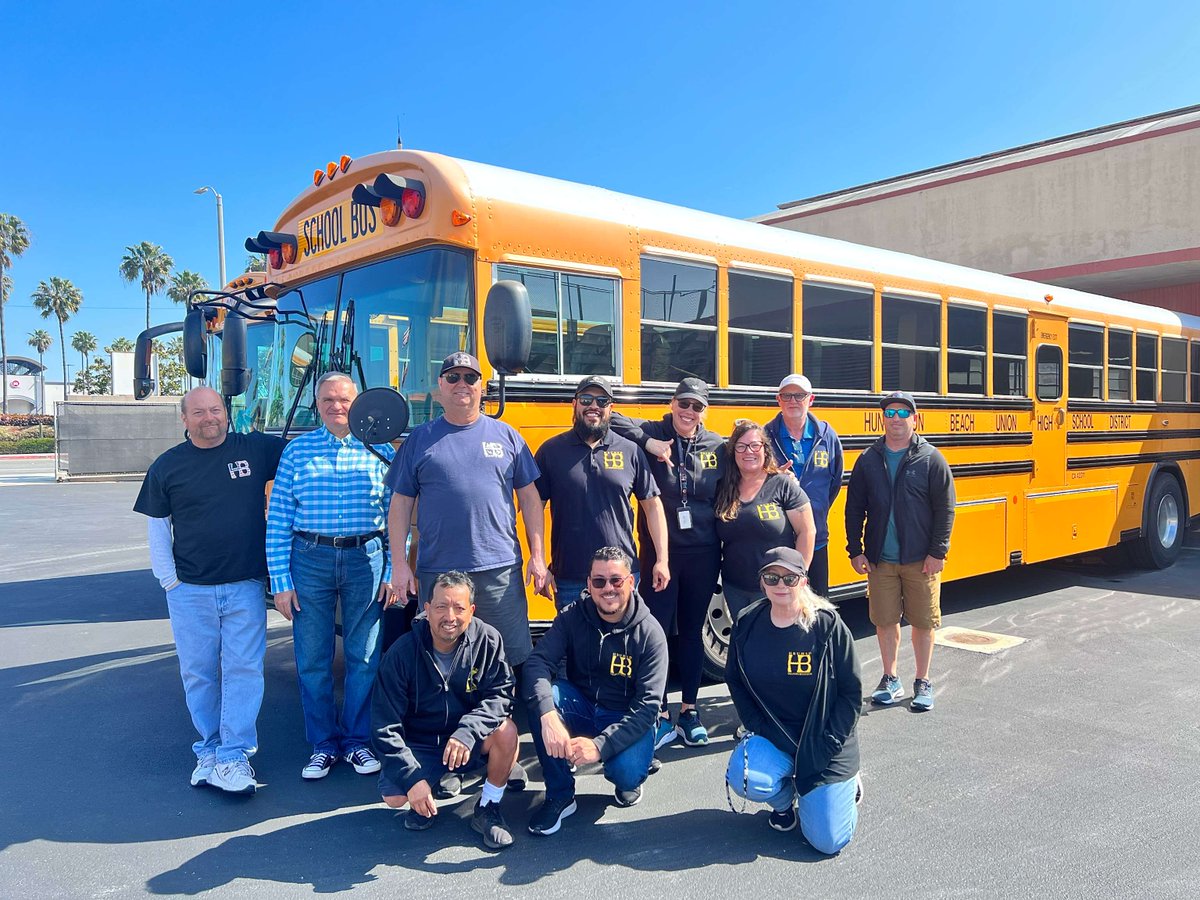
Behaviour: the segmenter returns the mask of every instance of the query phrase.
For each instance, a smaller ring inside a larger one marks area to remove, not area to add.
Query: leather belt
[[[302,531],[294,531],[295,535],[319,545],[342,549],[351,548],[357,548],[383,535],[382,531],[377,530],[370,533],[353,536],[340,537],[328,536]]]

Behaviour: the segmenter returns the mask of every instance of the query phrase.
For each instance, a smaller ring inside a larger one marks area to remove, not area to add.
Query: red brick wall
[[[1179,312],[1200,316],[1200,282],[1195,283],[1150,289],[1119,294],[1120,298],[1135,302],[1156,306]]]

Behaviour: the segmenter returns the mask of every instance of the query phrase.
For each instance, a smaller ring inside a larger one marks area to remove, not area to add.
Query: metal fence
[[[144,474],[151,463],[163,452],[184,440],[178,402],[119,402],[66,401],[55,403],[55,475],[58,480],[84,476],[112,476]]]

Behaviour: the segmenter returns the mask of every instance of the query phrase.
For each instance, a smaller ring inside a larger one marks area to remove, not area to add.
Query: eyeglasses
[[[763,573],[760,577],[764,585],[771,586],[777,586],[782,581],[785,586],[792,587],[796,586],[804,577],[797,574],[782,574],[769,573]]]
[[[908,419],[913,413],[913,411],[907,408],[901,408],[897,409],[887,409],[883,411],[886,418],[894,418],[898,417],[902,419]]]
[[[810,397],[812,394],[804,393],[782,393],[778,395],[780,400],[786,402],[797,403],[802,402]]]
[[[582,394],[575,397],[581,406],[588,407],[594,404],[601,409],[606,408],[612,404],[612,399],[606,396],[586,394]]]
[[[691,410],[698,413],[703,412],[706,408],[706,404],[698,400],[676,399],[675,401],[680,408],[684,410]]]
[[[606,585],[610,585],[615,588],[624,583],[627,578],[632,577],[628,575],[622,576],[613,575],[607,578],[599,576],[594,576],[589,579],[591,586],[596,589],[603,589]]]
[[[461,378],[467,385],[474,385],[479,381],[481,376],[477,373],[472,372],[466,373],[461,373],[452,372],[441,375],[448,384],[457,384]]]
[[[762,450],[765,445],[763,441],[754,441],[749,443],[741,442],[734,444],[734,449],[736,453],[741,453],[752,452],[756,453]]]

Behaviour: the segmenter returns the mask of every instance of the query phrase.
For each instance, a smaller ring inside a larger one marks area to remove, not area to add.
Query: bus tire
[[[718,592],[713,594],[702,631],[702,640],[704,653],[702,663],[702,672],[705,678],[714,682],[724,682],[725,670],[729,642],[732,626],[732,620],[728,611],[723,593]]]
[[[1173,475],[1164,472],[1154,479],[1149,496],[1149,502],[1146,510],[1142,537],[1135,541],[1130,548],[1132,561],[1140,568],[1161,569],[1171,566],[1181,555],[1187,520],[1183,496],[1179,483]]]

